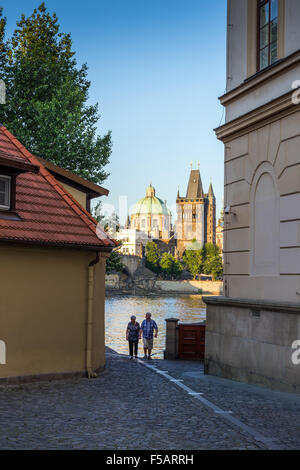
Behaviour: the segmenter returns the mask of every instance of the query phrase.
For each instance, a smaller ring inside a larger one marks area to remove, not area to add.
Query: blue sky
[[[109,198],[102,198],[103,202],[112,204],[118,209],[118,196],[128,196],[129,207],[143,196],[150,182],[155,186],[157,195],[167,202],[173,213],[178,187],[182,196],[186,193],[191,161],[196,169],[199,160],[204,190],[207,191],[211,177],[217,199],[217,209],[221,210],[223,195],[223,145],[216,139],[213,129],[219,125],[222,118],[222,108],[217,99],[225,90],[226,16],[226,0],[216,0],[212,2],[201,0],[84,0],[47,0],[46,5],[50,12],[56,12],[63,32],[71,33],[78,63],[86,62],[89,67],[89,78],[91,82],[90,103],[98,101],[100,111],[99,134],[112,130],[113,152],[107,169],[110,175],[103,185],[110,190]],[[7,32],[9,36],[22,12],[28,15],[42,2],[30,0],[1,1],[8,23]]]

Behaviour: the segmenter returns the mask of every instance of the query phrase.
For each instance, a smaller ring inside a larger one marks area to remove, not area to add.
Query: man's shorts
[[[153,338],[149,339],[147,338],[143,338],[143,342],[144,348],[146,348],[152,350],[153,348]]]

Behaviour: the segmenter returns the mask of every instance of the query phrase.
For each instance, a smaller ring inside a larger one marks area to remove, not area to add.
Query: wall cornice
[[[292,103],[292,95],[295,90],[293,90],[276,99],[253,110],[215,129],[215,131],[217,138],[225,143],[235,138],[239,137],[259,128],[269,124],[282,118],[299,111],[300,107]]]
[[[249,299],[237,298],[233,298],[222,296],[208,296],[201,299],[208,305],[217,305],[232,306],[240,308],[244,308],[256,310],[268,310],[281,312],[288,313],[293,313],[300,314],[300,304],[291,303],[287,302],[279,302],[264,300]]]
[[[280,60],[275,64],[253,75],[247,79],[239,86],[228,92],[220,97],[219,98],[222,105],[226,106],[239,98],[246,93],[263,85],[272,78],[273,78],[284,73],[291,68],[300,63],[300,50],[299,50],[285,58]]]

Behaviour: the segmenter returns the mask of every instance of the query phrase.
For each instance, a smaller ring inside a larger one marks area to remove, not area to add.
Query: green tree
[[[6,19],[3,15],[3,9],[4,8],[0,7],[0,78],[3,79],[4,77],[5,68],[7,61],[7,44],[5,41],[5,37]]]
[[[100,200],[94,207],[92,211],[92,214],[96,221],[101,224],[105,231],[109,231],[111,229],[112,233],[114,233],[119,232],[120,228],[120,226],[119,217],[115,210],[111,214],[103,213],[103,208],[102,203]]]
[[[187,268],[193,276],[194,280],[202,271],[204,258],[204,250],[202,249],[195,250],[191,248],[187,248],[183,257],[183,260]]]
[[[121,260],[121,254],[117,251],[113,250],[110,255],[107,259],[106,264],[106,273],[109,274],[113,273],[114,272],[120,272],[123,270],[124,266]]]
[[[160,266],[164,277],[169,278],[177,278],[180,276],[183,269],[181,264],[172,254],[168,253],[164,253],[161,258],[160,262]]]
[[[220,255],[216,256],[212,259],[211,264],[210,270],[214,280],[215,280],[219,279],[223,277],[223,264],[222,259]]]
[[[145,249],[146,257],[146,267],[154,272],[158,274],[160,271],[160,250],[155,242],[148,242],[146,246],[146,251]]]
[[[215,280],[222,277],[223,271],[223,265],[222,258],[220,254],[220,250],[219,247],[210,243],[207,243],[204,248],[204,256],[205,258],[203,266],[203,271],[205,274],[212,275]]]
[[[109,175],[103,169],[109,161],[112,145],[110,132],[101,138],[96,133],[96,126],[99,119],[98,104],[87,105],[90,83],[87,78],[87,65],[85,64],[78,69],[72,45],[71,35],[61,33],[56,14],[49,14],[43,2],[29,17],[22,15],[10,40],[4,44],[5,19],[0,11],[0,58],[5,50],[5,57],[0,66],[1,78],[5,81],[7,92],[7,104],[0,107],[0,120],[31,152],[96,183],[102,183]]]
[[[212,243],[206,243],[204,247],[204,254],[205,258],[208,258],[213,257],[220,254],[220,250],[218,246]]]
[[[92,214],[94,218],[98,223],[102,223],[102,222],[105,218],[105,216],[102,211],[103,210],[102,203],[100,200],[93,208],[92,210]]]

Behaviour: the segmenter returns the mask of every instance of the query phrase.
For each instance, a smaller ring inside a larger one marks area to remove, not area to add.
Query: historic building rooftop
[[[0,242],[22,242],[41,245],[79,247],[100,250],[104,248],[111,249],[117,244],[104,233],[97,228],[97,222],[55,178],[49,172],[41,162],[29,152],[25,148],[4,126],[0,125],[0,154],[1,196],[3,196],[3,203],[0,207]]]
[[[156,196],[155,192],[155,188],[150,184],[146,191],[146,196],[140,199],[135,205],[132,211],[131,215],[170,215],[171,213],[166,204],[166,203]]]

